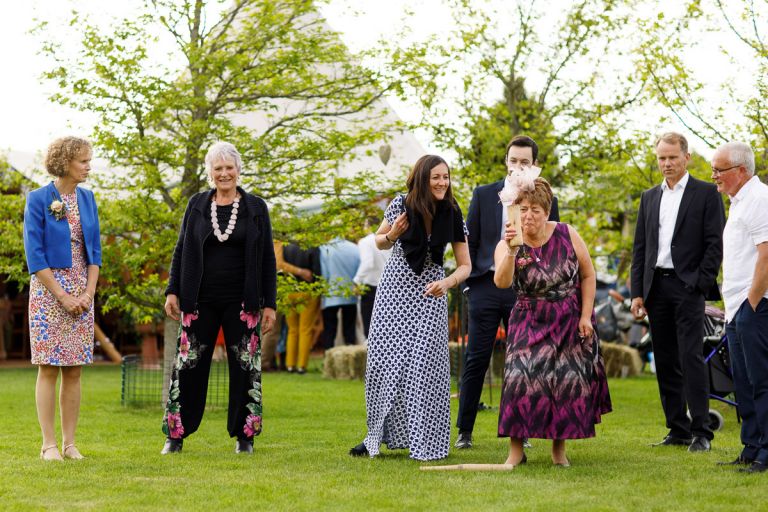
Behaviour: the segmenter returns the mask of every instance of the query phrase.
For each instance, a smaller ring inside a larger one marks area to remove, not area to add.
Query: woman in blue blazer
[[[46,460],[83,459],[75,444],[75,432],[79,415],[81,366],[92,362],[94,337],[94,313],[93,302],[101,261],[101,250],[98,215],[93,192],[77,187],[89,176],[92,147],[87,140],[74,137],[64,137],[54,141],[48,149],[44,166],[55,181],[28,194],[24,215],[24,241],[27,264],[31,276],[29,306],[29,320],[32,362],[39,367],[36,389],[36,405],[43,438],[40,458]],[[62,436],[62,452],[58,450],[55,430],[56,384],[60,372],[62,378],[60,393]]]

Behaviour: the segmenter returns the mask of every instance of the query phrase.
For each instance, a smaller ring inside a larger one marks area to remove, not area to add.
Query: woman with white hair
[[[197,430],[204,413],[211,360],[219,328],[223,329],[228,355],[230,385],[227,428],[231,437],[237,438],[235,453],[253,453],[253,436],[261,432],[262,399],[261,394],[261,336],[271,330],[276,317],[276,264],[268,209],[263,199],[246,192],[238,185],[242,166],[240,154],[232,144],[218,141],[209,150],[205,159],[211,189],[194,195],[188,203],[172,259],[165,309],[167,315],[182,322],[162,430],[167,438],[161,454],[180,452],[184,439]]]

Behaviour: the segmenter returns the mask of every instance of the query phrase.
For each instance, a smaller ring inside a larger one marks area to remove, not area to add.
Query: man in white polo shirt
[[[755,176],[755,157],[749,145],[738,142],[731,142],[718,147],[712,159],[712,178],[719,192],[727,194],[731,200],[728,219],[724,231],[723,285],[722,290],[726,311],[726,328],[739,412],[742,418],[741,439],[744,448],[735,460],[720,464],[729,465],[745,465],[739,470],[748,473],[764,472],[768,467],[768,187]]]

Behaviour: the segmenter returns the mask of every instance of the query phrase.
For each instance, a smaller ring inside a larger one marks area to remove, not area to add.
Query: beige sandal
[[[62,460],[60,454],[59,458],[50,458],[50,459],[45,457],[46,452],[50,451],[52,449],[57,449],[57,445],[56,444],[46,447],[42,447],[40,452],[40,456],[39,456],[41,460]],[[58,450],[55,451],[58,453]]]
[[[76,460],[80,460],[85,458],[79,451],[75,445],[75,443],[72,443],[65,446],[62,451],[62,454],[64,458]],[[75,450],[75,455],[69,455],[68,453],[73,447]]]

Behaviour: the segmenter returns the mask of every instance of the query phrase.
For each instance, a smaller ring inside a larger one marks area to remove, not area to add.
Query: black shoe
[[[676,437],[677,436],[668,435],[660,442],[650,445],[655,447],[658,446],[690,446],[693,440],[689,438],[688,439]]]
[[[768,466],[764,463],[757,461],[753,461],[747,468],[741,468],[737,471],[747,473],[760,473],[764,472],[768,470]]]
[[[253,454],[253,439],[237,439],[235,447],[235,453],[239,454],[240,453]]]
[[[460,449],[467,449],[472,448],[473,444],[472,439],[472,431],[460,431],[458,435],[457,439],[454,445],[455,448]]]
[[[296,369],[296,373],[300,375],[306,374],[307,370],[304,368],[302,367],[300,367]]]
[[[358,457],[360,456],[364,456],[369,455],[367,448],[364,443],[360,443],[360,444],[354,447],[349,450],[349,455]]]
[[[523,448],[524,448],[528,449],[533,447],[528,438],[523,438]]]
[[[720,461],[716,463],[719,466],[729,466],[746,465],[750,465],[755,461],[752,459],[747,459],[742,457],[740,454],[736,459],[729,461]]]
[[[711,447],[711,443],[706,437],[696,436],[688,448],[688,451],[692,453],[695,452],[706,452],[710,451]]]
[[[160,453],[163,455],[171,453],[179,453],[182,451],[183,443],[183,439],[167,438],[163,447]]]

